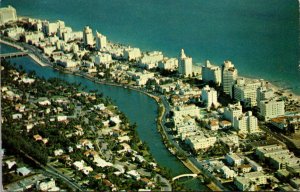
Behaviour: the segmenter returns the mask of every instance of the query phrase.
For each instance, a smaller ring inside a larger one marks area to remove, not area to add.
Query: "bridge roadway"
[[[0,58],[5,58],[3,59],[7,58],[20,57],[28,55],[28,52],[16,52],[12,53],[6,53],[0,54]]]
[[[179,175],[175,177],[172,178],[172,181],[174,181],[181,178],[186,177],[193,177],[194,178],[198,176],[197,174],[183,174]]]

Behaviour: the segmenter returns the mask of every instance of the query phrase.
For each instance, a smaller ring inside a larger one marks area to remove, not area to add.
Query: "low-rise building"
[[[242,176],[238,176],[234,178],[234,183],[237,187],[239,190],[244,191],[256,191],[256,187],[259,185],[267,184],[268,183],[267,179],[271,176],[269,176],[262,172],[249,172],[251,173],[246,173]]]
[[[5,30],[5,34],[9,37],[15,40],[19,40],[21,36],[25,31],[24,28],[20,27],[12,27],[14,28],[9,28]]]
[[[281,116],[274,118],[270,119],[270,123],[276,127],[284,131],[287,131],[289,127],[290,126],[291,126],[296,130],[298,130],[300,126],[300,114],[297,114],[293,115],[285,116]]]
[[[210,120],[209,120],[208,124],[208,128],[213,131],[215,131],[219,129],[219,121],[216,119],[212,119]]]
[[[236,177],[237,173],[233,170],[232,170],[228,167],[227,166],[223,166],[221,169],[222,174],[223,172],[223,177],[226,179],[230,179]]]
[[[194,151],[198,151],[202,149],[206,149],[210,147],[214,146],[215,142],[216,144],[217,139],[216,137],[207,135],[207,134],[202,133],[202,134],[191,136],[187,137],[185,141]]]
[[[255,171],[262,171],[263,169],[263,167],[259,165],[259,164],[252,160],[247,157],[245,159],[248,164],[250,165],[252,170]]]
[[[41,32],[26,32],[24,35],[24,40],[26,43],[33,44],[37,44],[43,40],[44,38],[44,34]]]
[[[244,157],[242,157],[237,154],[233,153],[228,153],[230,154],[226,154],[225,159],[226,157],[226,160],[229,165],[238,166],[242,165],[244,162]]]
[[[283,146],[279,145],[266,145],[268,146],[263,146],[257,147],[255,152],[256,154],[259,158],[259,159],[264,160],[267,158],[270,158],[271,156],[278,155],[284,155],[289,154],[289,150],[288,149],[284,149]]]
[[[128,72],[128,75],[132,77],[132,79],[136,81],[137,85],[142,86],[140,85],[145,85],[149,79],[153,78],[154,77],[154,73],[145,71],[141,72],[130,72],[132,71]]]

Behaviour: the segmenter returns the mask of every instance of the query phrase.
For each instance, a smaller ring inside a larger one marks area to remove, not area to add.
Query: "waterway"
[[[45,19],[52,21],[63,20],[75,30],[83,30],[84,25],[90,25],[94,33],[96,29],[106,35],[109,40],[139,47],[144,51],[159,50],[170,57],[177,57],[181,48],[185,49],[188,56],[192,56],[195,63],[202,63],[207,59],[220,66],[225,59],[231,59],[242,76],[261,78],[271,81],[283,87],[290,87],[295,92],[300,94],[299,46],[299,4],[297,0],[175,0],[108,0],[63,0],[2,0],[1,6],[6,6],[10,4],[16,8],[19,15]]]
[[[35,71],[38,77],[42,77],[47,79],[52,78],[59,78],[71,83],[81,84],[84,89],[89,90],[97,90],[105,96],[110,97],[115,105],[128,117],[131,123],[137,123],[137,132],[142,141],[148,145],[151,153],[159,165],[168,168],[171,172],[172,176],[175,176],[186,173],[192,173],[184,165],[167,150],[162,141],[161,136],[157,130],[156,121],[158,109],[157,103],[151,98],[142,93],[123,88],[124,87],[117,87],[108,85],[98,84],[84,78],[59,72],[49,67],[41,67],[28,57],[11,58],[11,62],[16,64],[17,66],[21,66],[26,72]],[[197,179],[189,179],[183,183],[187,189],[196,190],[209,190]],[[3,52],[10,52],[4,48],[9,46],[3,46],[2,48]],[[14,49],[9,48],[10,50],[15,51]]]

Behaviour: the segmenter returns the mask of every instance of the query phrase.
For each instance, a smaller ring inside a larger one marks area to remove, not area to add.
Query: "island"
[[[157,126],[164,143],[171,153],[177,157],[193,173],[180,175],[171,179],[174,183],[182,177],[199,177],[213,190],[288,190],[299,189],[300,176],[299,139],[300,105],[299,96],[275,86],[269,82],[262,79],[252,79],[239,76],[238,70],[231,61],[227,60],[220,66],[214,64],[207,60],[203,66],[193,65],[192,57],[186,55],[184,49],[180,50],[178,58],[168,58],[159,51],[150,51],[142,52],[140,49],[108,41],[106,36],[98,32],[94,33],[90,26],[85,26],[82,31],[74,31],[61,20],[53,22],[25,17],[16,17],[15,8],[10,7],[1,9],[11,9],[12,14],[11,19],[1,26],[1,42],[19,49],[21,52],[1,54],[1,59],[16,57],[27,55],[41,65],[53,68],[62,72],[84,77],[94,82],[123,87],[141,92],[155,99],[159,106],[159,112],[157,120]],[[128,145],[131,150],[137,151],[135,159],[141,159],[151,160],[151,155],[137,150],[140,142]],[[150,179],[168,184],[167,180],[160,178],[167,175],[157,170],[162,176]],[[80,165],[87,166],[88,159],[81,155],[78,161]],[[22,114],[16,114],[15,119],[23,119]],[[120,185],[108,180],[114,187]],[[106,159],[106,163],[113,164],[111,159]],[[82,182],[86,187],[90,187],[88,179],[87,183]],[[115,190],[129,189],[124,186]],[[102,125],[105,121],[99,120],[98,124]],[[62,153],[56,156],[64,156],[65,148]],[[42,161],[48,162],[45,157],[41,157]],[[96,106],[91,106],[90,110],[94,111]],[[104,173],[112,174],[112,170]],[[125,171],[119,175],[127,175]],[[97,112],[93,118],[97,119]],[[107,134],[114,134],[111,130]],[[102,106],[107,107],[108,103]],[[144,146],[142,150],[146,151]]]

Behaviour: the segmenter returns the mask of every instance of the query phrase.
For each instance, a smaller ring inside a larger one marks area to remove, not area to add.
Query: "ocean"
[[[59,19],[64,21],[75,30],[82,30],[85,25],[90,25],[93,31],[97,30],[107,36],[110,41],[126,44],[140,48],[144,51],[161,50],[167,57],[177,57],[181,48],[184,48],[187,55],[192,57],[195,64],[200,65],[207,59],[217,65],[221,65],[226,58],[232,61],[242,76],[260,78],[271,81],[277,85],[287,88],[300,95],[299,42],[299,6],[297,0],[180,0],[96,0],[29,0],[2,0],[1,7],[11,5],[17,9],[18,15],[33,17],[54,21]]]

